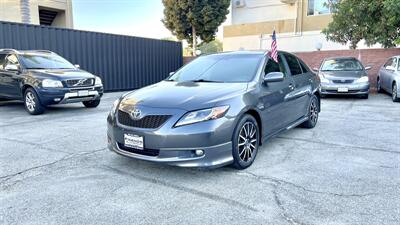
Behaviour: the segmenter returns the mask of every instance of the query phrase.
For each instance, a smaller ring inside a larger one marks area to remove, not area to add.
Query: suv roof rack
[[[4,51],[2,52],[7,52],[20,53],[15,49],[7,48],[5,49],[0,49],[0,52]]]

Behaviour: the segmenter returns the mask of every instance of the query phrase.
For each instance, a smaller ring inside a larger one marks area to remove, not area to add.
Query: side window
[[[309,73],[310,71],[309,67],[301,60],[299,58],[298,60],[300,63],[303,73]]]
[[[285,57],[287,62],[292,75],[292,76],[302,74],[302,70],[300,65],[296,57],[292,55],[286,54],[285,53]]]
[[[281,72],[287,75],[285,67],[283,63],[282,57],[279,54],[278,57],[278,63],[271,59],[269,59],[266,65],[264,70],[264,74],[267,74],[273,72]]]
[[[385,69],[389,69],[392,65],[394,61],[394,58],[392,58],[388,60],[385,64],[385,66],[384,64]]]
[[[0,54],[0,70],[4,70],[4,66],[5,60],[6,55],[4,54]]]
[[[398,63],[397,66],[398,64],[398,69],[396,70],[400,71],[400,59],[398,59]]]
[[[9,55],[6,57],[5,64],[4,66],[11,65],[15,65],[19,66],[19,63],[17,58],[16,55],[12,54],[13,55]]]

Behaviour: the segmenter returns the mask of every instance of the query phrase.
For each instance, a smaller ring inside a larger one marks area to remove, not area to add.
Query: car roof
[[[18,54],[34,53],[47,54],[56,54],[48,50],[24,50],[8,49],[0,49],[0,53],[4,53],[9,54],[13,53]]]
[[[204,55],[222,55],[220,56],[228,55],[226,56],[231,55],[264,55],[269,52],[271,51],[269,50],[240,50],[238,51],[230,51],[217,53],[207,54]],[[284,51],[278,51],[278,53],[282,53],[293,54]]]

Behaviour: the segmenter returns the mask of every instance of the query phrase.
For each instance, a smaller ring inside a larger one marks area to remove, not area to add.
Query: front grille
[[[68,87],[82,87],[93,86],[94,84],[94,79],[92,78],[88,78],[90,79],[75,79],[67,80],[66,83]]]
[[[128,113],[120,110],[118,112],[118,122],[123,125],[132,127],[143,128],[154,129],[159,127],[167,121],[171,116],[169,115],[149,115],[142,118],[138,120],[133,120]]]
[[[146,149],[146,148],[142,150],[138,149],[134,149],[134,148],[127,147],[123,144],[121,143],[117,143],[119,148],[120,149],[127,152],[138,154],[149,156],[153,156],[154,157],[159,155],[160,150],[154,149]]]
[[[334,83],[346,84],[353,83],[354,80],[332,80],[333,84]]]

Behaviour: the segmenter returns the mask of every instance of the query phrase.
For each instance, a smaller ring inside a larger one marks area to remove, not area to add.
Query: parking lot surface
[[[383,94],[370,96],[368,100],[353,98],[333,98],[323,99],[319,123],[316,128],[311,130],[299,128],[284,133],[265,144],[260,151],[254,164],[248,170],[238,171],[228,167],[212,170],[171,167],[122,157],[106,149],[106,117],[113,101],[122,93],[111,93],[105,95],[98,109],[87,109],[78,104],[51,107],[43,116],[29,116],[19,102],[0,102],[0,224],[243,224],[305,224],[328,225],[359,224],[400,224],[400,104],[392,102],[389,96]]]

